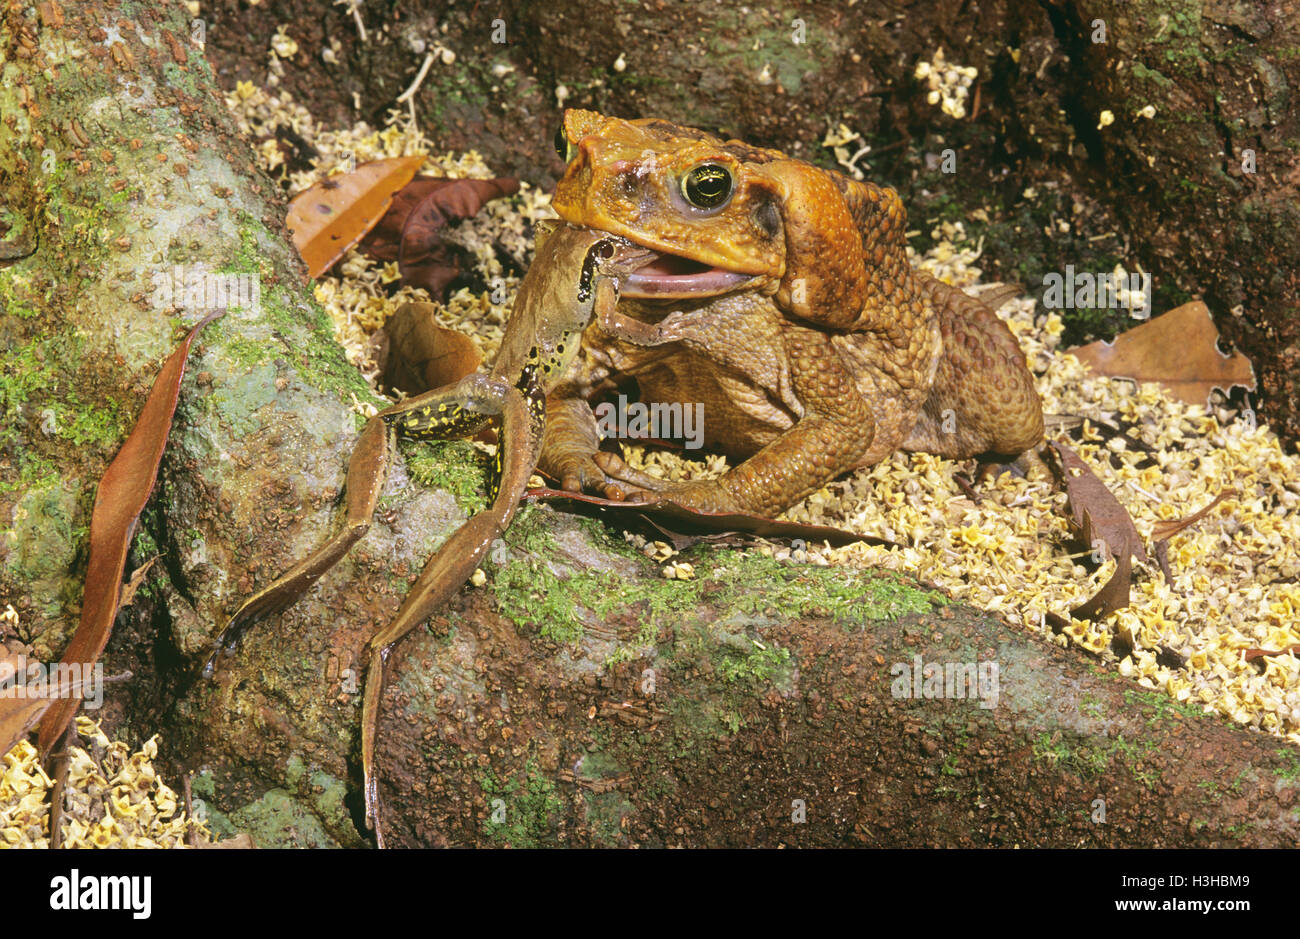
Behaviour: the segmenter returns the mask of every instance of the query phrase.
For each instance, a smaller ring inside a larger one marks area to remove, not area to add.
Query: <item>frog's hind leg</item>
[[[394,428],[399,435],[415,439],[455,439],[473,435],[487,426],[490,421],[501,413],[501,399],[503,392],[501,383],[483,374],[475,373],[452,385],[437,389],[396,404],[379,413],[378,417]]]
[[[1037,446],[1045,434],[1041,403],[1023,353],[1012,332],[987,303],[918,271],[918,284],[928,292],[939,316],[943,347],[930,392],[903,449],[928,452],[954,459],[1015,457]]]
[[[335,565],[369,529],[374,509],[386,478],[390,459],[387,428],[383,420],[376,415],[365,425],[351,456],[346,478],[347,505],[346,520],[343,529],[311,555],[245,601],[231,618],[217,641],[214,652],[236,645],[246,630],[258,619],[281,612],[299,599],[319,577]]]
[[[501,410],[499,402],[500,392],[486,376],[472,375],[455,384],[426,393],[390,407],[367,421],[351,456],[346,478],[347,509],[344,527],[325,544],[267,586],[246,600],[229,620],[214,649],[232,648],[255,621],[276,614],[291,606],[367,532],[392,459],[387,427],[392,424],[399,434],[412,437],[446,439],[476,432]]]
[[[387,660],[393,646],[460,590],[496,539],[512,520],[541,451],[546,406],[544,397],[536,386],[521,391],[514,386],[494,381],[479,388],[472,403],[476,415],[492,409],[500,415],[501,429],[491,505],[471,518],[448,538],[424,569],[391,623],[370,639],[362,719],[362,755],[367,824],[375,831],[378,847],[385,847],[375,756],[378,717]]]

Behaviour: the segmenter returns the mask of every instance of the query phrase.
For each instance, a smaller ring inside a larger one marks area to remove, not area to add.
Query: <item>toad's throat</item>
[[[681,256],[660,252],[657,257],[628,276],[621,292],[623,296],[638,298],[686,298],[715,295],[731,291],[753,279],[753,275],[744,274],[715,267]]]

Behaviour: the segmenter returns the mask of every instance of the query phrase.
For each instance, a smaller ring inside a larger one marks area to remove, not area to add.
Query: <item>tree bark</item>
[[[8,4],[0,34],[0,183],[5,194],[9,264],[0,269],[0,330],[6,350],[0,489],[0,603],[14,603],[43,658],[59,654],[77,618],[88,513],[96,482],[137,412],[159,364],[198,309],[160,303],[154,275],[222,272],[259,278],[260,308],[230,310],[196,344],[157,489],[127,567],[161,556],[116,625],[107,665],[137,677],[110,692],[106,723],[140,738],[162,729],[164,754],[187,771],[216,831],[249,830],[260,844],[359,845],[359,657],[368,636],[386,623],[432,550],[467,514],[448,489],[415,486],[399,460],[386,487],[381,518],[348,558],[286,615],[259,626],[209,680],[195,671],[238,600],[310,551],[339,520],[336,498],[360,421],[352,400],[375,400],[335,344],[282,229],[283,206],[232,127],[180,3],[126,18],[112,0]],[[905,579],[776,563],[707,547],[692,549],[698,580],[671,583],[604,525],[538,507],[524,510],[487,567],[487,588],[469,590],[395,651],[380,727],[379,766],[395,844],[630,845],[1294,844],[1297,756],[1280,742],[1181,712],[1167,701]],[[997,698],[915,697],[895,673],[934,663],[997,666]],[[440,450],[445,478],[464,478],[467,449]]]

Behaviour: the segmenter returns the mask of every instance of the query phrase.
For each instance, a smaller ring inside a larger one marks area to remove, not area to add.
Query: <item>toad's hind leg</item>
[[[953,459],[977,457],[1014,457],[1040,444],[1044,431],[1041,403],[1023,353],[1012,332],[988,304],[918,271],[918,283],[928,294],[939,315],[943,347],[930,393],[903,449],[928,452]]]

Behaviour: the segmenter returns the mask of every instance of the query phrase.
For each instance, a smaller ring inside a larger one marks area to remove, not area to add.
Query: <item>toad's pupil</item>
[[[694,205],[704,208],[713,208],[722,204],[730,195],[732,187],[731,176],[725,168],[714,164],[705,164],[694,169],[687,175],[684,188],[687,199]]]

